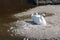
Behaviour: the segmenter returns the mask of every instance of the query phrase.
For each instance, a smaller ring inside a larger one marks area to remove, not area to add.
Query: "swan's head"
[[[38,15],[37,11],[36,14],[37,15]]]

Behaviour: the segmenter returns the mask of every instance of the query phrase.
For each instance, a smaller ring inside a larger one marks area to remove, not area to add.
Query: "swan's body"
[[[38,13],[35,14],[37,15],[33,15],[32,13],[32,19],[34,23],[39,24],[47,25],[47,24],[43,16],[42,15],[38,15]]]

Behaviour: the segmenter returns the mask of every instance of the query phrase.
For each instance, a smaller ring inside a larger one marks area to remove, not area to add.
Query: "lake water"
[[[3,5],[1,5],[0,8],[0,40],[21,40],[25,37],[23,37],[11,36],[11,32],[6,31],[10,28],[10,27],[9,23],[12,22],[19,20],[13,16],[11,15],[17,14],[17,13],[25,11],[29,9],[30,8],[32,8],[36,6],[29,4],[31,5],[22,5],[16,6],[12,5],[11,7],[11,5],[9,6],[5,5],[7,6]]]

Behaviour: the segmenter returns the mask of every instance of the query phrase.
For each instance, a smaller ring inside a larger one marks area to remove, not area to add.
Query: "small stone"
[[[11,27],[10,30],[11,30],[15,27]]]
[[[9,32],[11,30],[6,30]]]
[[[12,36],[13,36],[13,34],[9,34]]]
[[[23,40],[30,40],[28,38],[24,38]]]

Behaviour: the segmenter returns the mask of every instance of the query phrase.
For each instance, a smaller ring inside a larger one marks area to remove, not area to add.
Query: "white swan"
[[[32,19],[34,23],[38,24],[47,25],[46,21],[42,15],[38,15],[38,13],[35,14],[37,15],[32,14]]]

